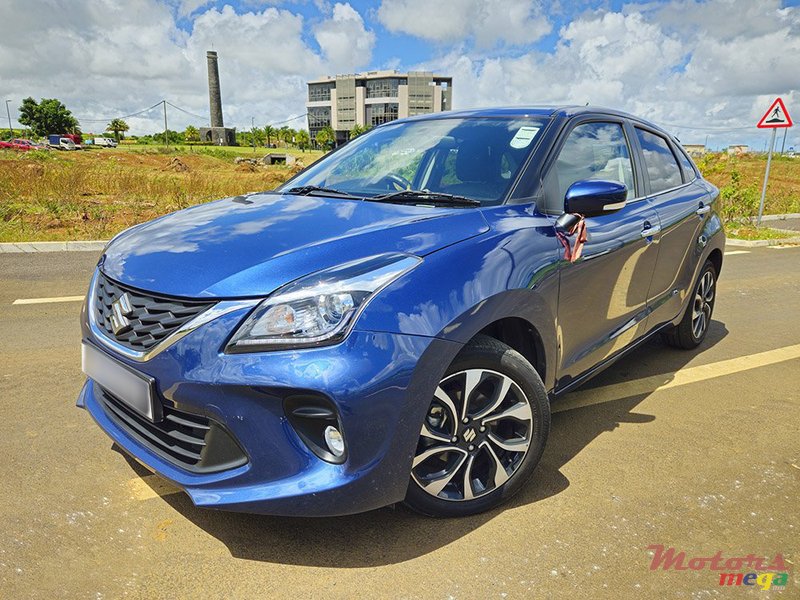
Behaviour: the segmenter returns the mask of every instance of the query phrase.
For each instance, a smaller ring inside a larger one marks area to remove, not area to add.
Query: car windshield
[[[425,192],[429,198],[435,199],[436,194],[450,195],[479,201],[483,205],[499,204],[524,163],[545,123],[544,119],[525,118],[443,118],[387,124],[358,137],[339,150],[324,158],[277,190],[286,191],[298,188],[323,188],[361,197],[385,197],[386,201],[393,201],[408,196],[395,194],[402,191]]]

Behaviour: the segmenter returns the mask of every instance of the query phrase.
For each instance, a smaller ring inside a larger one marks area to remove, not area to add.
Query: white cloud
[[[187,17],[201,8],[203,8],[211,4],[214,0],[182,0],[178,6],[178,15],[181,17]]]
[[[605,105],[665,123],[686,126],[669,128],[685,140],[703,141],[708,133],[712,142],[731,143],[741,137],[758,140],[766,136],[755,129],[755,123],[774,97],[782,94],[800,118],[800,34],[800,8],[782,8],[777,0],[754,3],[749,0],[685,0],[669,4],[627,5],[619,12],[601,10],[584,13],[559,30],[559,41],[552,52],[531,51],[517,56],[464,51],[461,46],[419,66],[454,76],[455,107],[552,103]],[[699,129],[752,126],[750,130],[721,132]],[[797,134],[789,133],[789,139],[800,143]],[[752,20],[752,26],[741,25],[741,20]]]
[[[449,42],[462,41],[468,38],[474,39],[479,47],[491,47],[498,43],[513,45],[523,45],[533,43],[551,31],[551,26],[544,14],[540,3],[527,0],[450,0],[446,2],[426,0],[383,0],[377,12],[379,20],[389,31],[404,33],[435,42]]]
[[[375,42],[375,34],[367,30],[360,14],[348,4],[338,3],[334,5],[331,18],[317,25],[314,31],[314,36],[330,65],[338,72],[354,65],[360,66],[369,62]]]
[[[121,3],[111,0],[99,0],[89,3],[54,3],[39,1],[0,4],[0,22],[17,24],[0,38],[0,76],[6,96],[20,102],[25,96],[60,98],[82,121],[84,131],[101,131],[106,125],[89,119],[128,114],[151,105],[164,98],[196,115],[208,115],[205,50],[218,51],[224,111],[226,125],[249,128],[252,116],[260,126],[304,112],[307,80],[329,72],[352,71],[371,62],[374,34],[367,29],[361,16],[349,4],[339,3],[311,24],[300,14],[283,8],[263,7],[238,13],[230,6],[200,10],[209,3],[196,0],[167,4],[152,0],[132,0]],[[148,114],[130,118],[131,133],[150,133],[161,129],[162,114],[157,109]],[[170,128],[181,129],[188,124],[202,125],[205,121],[169,108]],[[190,31],[181,30],[174,21],[181,11],[194,11]],[[303,119],[290,124],[304,127]]]

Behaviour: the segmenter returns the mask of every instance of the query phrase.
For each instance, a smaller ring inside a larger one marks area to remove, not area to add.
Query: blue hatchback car
[[[708,332],[723,255],[724,235],[714,207],[719,191],[705,181],[677,141],[658,127],[622,112],[586,107],[494,109],[443,113],[390,122],[352,140],[274,191],[229,198],[174,213],[122,232],[105,248],[92,279],[83,314],[82,368],[89,377],[77,400],[116,443],[147,467],[183,488],[197,506],[280,515],[343,515],[403,502],[428,516],[460,516],[491,509],[520,489],[538,464],[548,438],[550,403],[656,333],[678,348],[696,348]]]

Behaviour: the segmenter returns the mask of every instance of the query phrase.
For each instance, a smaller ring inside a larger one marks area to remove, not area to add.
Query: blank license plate
[[[153,386],[154,380],[138,373],[113,359],[101,351],[86,343],[82,343],[82,369],[85,374],[103,388],[132,409],[151,421],[155,420],[154,413]]]

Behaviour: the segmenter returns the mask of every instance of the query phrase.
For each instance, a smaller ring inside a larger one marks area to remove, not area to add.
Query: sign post
[[[757,128],[767,128],[772,129],[771,140],[769,146],[767,162],[760,201],[757,222],[757,226],[761,224],[765,203],[765,198],[771,164],[771,160],[774,148],[776,137],[776,132],[778,128],[787,128],[793,125],[792,121],[780,96],[772,104],[764,115],[757,124]]]

